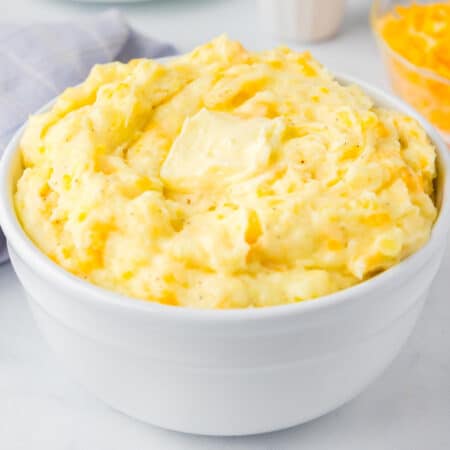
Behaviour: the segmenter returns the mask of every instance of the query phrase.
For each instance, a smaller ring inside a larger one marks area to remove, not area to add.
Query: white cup
[[[326,39],[336,34],[342,22],[345,9],[345,0],[258,0],[260,20],[263,28],[268,32],[278,37],[299,41],[308,42],[312,42]]]

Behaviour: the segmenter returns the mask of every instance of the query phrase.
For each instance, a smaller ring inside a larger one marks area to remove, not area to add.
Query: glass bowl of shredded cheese
[[[421,113],[440,130],[446,142],[450,145],[450,1],[404,1],[374,0],[371,15],[372,28],[377,39],[383,60],[386,66],[393,90]]]

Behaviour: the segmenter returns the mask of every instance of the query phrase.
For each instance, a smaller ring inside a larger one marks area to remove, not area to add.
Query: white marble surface
[[[450,266],[450,250],[444,265],[434,284],[429,300],[417,327],[403,352],[383,376],[357,399],[335,412],[308,424],[277,433],[240,438],[212,438],[186,435],[162,430],[136,421],[113,411],[91,396],[70,379],[70,374],[64,373],[42,339],[32,320],[23,292],[9,264],[0,266],[0,450],[138,450],[142,449],[167,450],[444,450],[450,449]],[[251,48],[260,49],[280,43],[260,32],[255,14],[255,3],[249,0],[155,0],[149,3],[121,7],[130,19],[139,29],[175,43],[182,52],[224,31]],[[344,30],[335,40],[310,47],[314,54],[333,70],[347,72],[373,83],[383,85],[383,73],[367,24],[368,0],[350,0]],[[74,17],[103,9],[104,5],[87,5],[54,0],[1,0],[0,5],[0,21],[23,22]]]

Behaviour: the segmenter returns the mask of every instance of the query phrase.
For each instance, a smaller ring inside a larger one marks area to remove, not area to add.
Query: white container
[[[344,14],[346,0],[258,0],[259,14],[261,24],[264,30],[278,37],[303,42],[313,42],[323,40],[331,37],[336,34],[342,22]]]
[[[0,221],[9,242],[11,260],[28,296],[30,305],[40,328],[51,346],[70,374],[94,394],[116,409],[147,422],[166,428],[187,432],[214,435],[241,435],[267,432],[293,426],[320,416],[350,400],[370,384],[389,364],[398,353],[411,332],[420,313],[433,278],[441,262],[448,233],[450,204],[449,161],[446,146],[427,122],[419,118],[438,150],[439,177],[438,182],[438,203],[440,211],[429,241],[422,249],[396,266],[364,283],[325,297],[296,304],[256,309],[232,310],[196,310],[131,299],[95,286],[73,276],[55,264],[35,247],[22,229],[15,214],[12,197],[21,168],[18,144],[23,130],[19,131],[9,145],[0,165]],[[417,117],[413,110],[402,102],[372,87],[359,83],[379,105],[397,109]],[[353,78],[337,77],[343,83],[354,83]]]

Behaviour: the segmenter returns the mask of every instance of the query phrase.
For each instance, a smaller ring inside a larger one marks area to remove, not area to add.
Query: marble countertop
[[[9,264],[0,266],[0,450],[138,450],[142,449],[167,450],[444,450],[450,449],[450,269],[450,250],[434,283],[429,299],[418,325],[403,351],[388,370],[368,389],[355,400],[338,410],[310,423],[284,431],[257,436],[233,438],[216,438],[186,435],[156,428],[136,421],[113,411],[80,388],[60,366],[38,332],[30,314],[23,291]],[[120,6],[132,23],[140,30],[174,43],[182,52],[225,31],[233,38],[240,39],[248,48],[261,49],[281,43],[262,33],[258,25],[255,2],[251,0],[156,0],[146,3]],[[365,0],[350,0],[343,31],[334,40],[308,47],[320,60],[334,70],[348,73],[386,88],[383,72],[367,22],[369,2]],[[71,18],[101,10],[106,6],[54,0],[16,0],[0,3],[0,20],[23,22]]]

